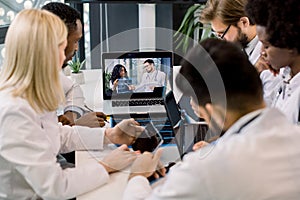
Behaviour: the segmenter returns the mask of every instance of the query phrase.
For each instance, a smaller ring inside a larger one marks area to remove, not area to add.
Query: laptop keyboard
[[[132,106],[142,106],[159,105],[164,105],[164,103],[163,99],[131,99],[129,100],[113,100],[112,102],[112,106],[115,107]]]
[[[130,116],[128,115],[116,114],[112,116],[112,124],[113,126],[118,123],[123,119],[126,119],[130,117],[135,119],[141,126],[145,126],[151,121],[153,122],[154,126],[158,129],[162,136],[164,140],[164,144],[167,144],[171,142],[174,137],[174,134],[169,120],[165,113],[154,113],[156,114],[151,113],[151,115],[147,114],[130,114]]]

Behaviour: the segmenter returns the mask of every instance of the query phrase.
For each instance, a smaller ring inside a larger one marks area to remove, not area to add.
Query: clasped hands
[[[103,112],[89,112],[78,118],[78,119],[76,118],[77,114],[70,111],[69,111],[65,113],[65,114],[58,117],[59,123],[60,121],[63,125],[67,125],[71,126],[75,125],[82,126],[86,126],[92,128],[97,127],[101,127],[105,126],[106,116]]]

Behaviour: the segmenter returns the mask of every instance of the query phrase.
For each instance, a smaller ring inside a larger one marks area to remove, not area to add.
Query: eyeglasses
[[[232,25],[228,25],[224,32],[223,33],[221,32],[216,32],[212,31],[212,32],[217,38],[222,39],[223,39],[226,34],[229,30],[231,26]]]

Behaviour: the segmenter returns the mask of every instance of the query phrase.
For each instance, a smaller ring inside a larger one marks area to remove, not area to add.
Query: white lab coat
[[[260,74],[260,78],[262,83],[263,89],[263,96],[266,103],[269,107],[272,103],[273,93],[274,89],[282,79],[278,76],[274,76],[272,72],[269,70],[263,70]],[[259,40],[257,34],[248,44],[246,48],[245,47],[245,51],[248,56],[249,61],[254,65],[256,64],[260,57],[260,53],[262,48],[262,44]]]
[[[239,199],[246,200],[251,200],[255,199],[266,200],[266,199],[279,200],[287,199],[292,200],[298,200],[300,196],[300,127],[290,124],[278,110],[274,109],[265,109],[259,116],[255,118],[261,111],[256,111],[244,116],[240,119],[214,144],[209,145],[195,152],[189,154],[185,157],[183,162],[171,170],[167,176],[165,183],[152,190],[146,178],[140,176],[134,177],[129,181],[124,194],[124,200],[149,199],[160,199],[197,200],[201,199],[206,200],[214,199],[229,200]]]
[[[30,106],[27,101],[21,98],[15,98],[11,96],[8,90],[0,91],[0,190],[0,199],[35,199],[38,197],[45,199],[67,199],[91,190],[102,185],[108,181],[109,176],[105,169],[96,160],[84,166],[62,170],[60,166],[56,161],[56,154],[81,149],[103,149],[104,130],[100,128],[96,128],[59,126],[55,112],[41,114],[37,114]]]
[[[64,91],[66,102],[65,100],[65,105],[63,105],[63,112],[59,114],[59,115],[64,113],[65,112],[69,111],[73,111],[77,113],[81,116],[87,111],[85,107],[85,100],[82,89],[81,88],[78,84],[73,82],[73,81],[63,74],[62,70],[60,73],[60,80]]]
[[[153,87],[161,87],[166,85],[166,75],[165,73],[158,70],[154,70],[153,72],[149,73],[147,73],[147,72],[142,75],[142,78],[140,83],[137,87],[136,85],[136,91],[141,92],[147,92],[154,91],[150,88]]]
[[[259,40],[257,34],[248,44],[246,48],[245,47],[245,51],[248,56],[249,61],[254,65],[258,60],[260,58],[260,54],[262,46],[262,44]]]
[[[283,69],[281,69],[279,74],[275,76],[270,70],[263,70],[260,74],[260,79],[262,80],[263,88],[263,94],[264,100],[267,106],[271,106],[274,98],[275,98],[278,88],[282,81],[282,77]]]
[[[281,74],[281,78],[279,83],[277,87],[273,89],[275,94],[273,99],[272,106],[273,107],[277,108],[283,112],[286,116],[289,121],[293,123],[297,123],[298,122],[298,118],[300,106],[300,73],[297,73],[292,79],[290,76],[290,69],[289,67],[285,67],[283,73]]]

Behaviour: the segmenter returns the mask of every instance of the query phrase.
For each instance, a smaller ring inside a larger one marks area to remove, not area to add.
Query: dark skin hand
[[[265,62],[263,58],[261,57],[260,57],[257,62],[256,62],[254,66],[259,74],[264,70],[268,69],[269,70],[273,73],[274,77],[275,76],[279,74],[279,70],[273,69],[272,66]]]
[[[91,127],[92,128],[97,127],[101,127],[105,126],[106,116],[103,112],[92,112],[88,113],[77,119],[76,120],[77,114],[69,111],[64,114],[66,115],[62,115],[58,117],[59,121],[60,122],[64,125],[68,125],[72,126],[75,125]]]
[[[72,123],[70,119],[65,115],[61,115],[59,116],[58,117],[58,121],[62,123],[62,125],[67,125],[72,126],[76,124]]]
[[[254,66],[259,74],[264,70],[269,70],[270,68],[270,66],[266,63],[262,57],[260,57],[257,62],[256,62]]]
[[[280,71],[279,69],[277,70],[273,68],[272,67],[270,64],[266,63],[266,62],[263,55],[261,55],[261,56],[257,62],[256,62],[254,66],[255,66],[255,67],[259,73],[265,69],[266,69],[270,70],[273,74],[274,76],[278,75]]]
[[[94,127],[101,127],[105,126],[106,116],[103,112],[91,112],[84,115],[76,120],[75,121],[75,125],[86,126],[93,128]]]

